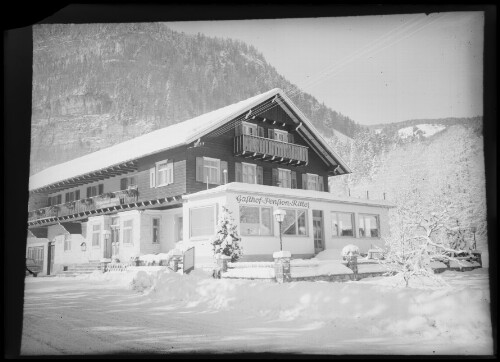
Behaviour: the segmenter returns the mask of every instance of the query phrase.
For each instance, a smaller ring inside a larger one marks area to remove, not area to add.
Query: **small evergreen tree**
[[[237,226],[235,223],[230,211],[224,206],[222,208],[222,212],[219,217],[217,226],[216,235],[212,238],[211,243],[213,247],[214,256],[222,255],[231,256],[231,262],[235,262],[242,256],[242,249],[239,243],[240,239],[238,235]]]

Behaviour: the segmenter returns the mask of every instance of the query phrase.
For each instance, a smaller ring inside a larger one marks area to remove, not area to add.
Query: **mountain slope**
[[[193,36],[182,34],[171,30],[161,23],[133,23],[135,24],[43,25],[34,27],[31,173],[64,161],[193,117],[278,87],[292,94],[291,98],[325,136],[332,136],[335,129],[351,137],[362,127],[350,119],[326,107],[311,96],[302,92],[280,75],[257,50],[241,42],[207,37],[200,34]]]

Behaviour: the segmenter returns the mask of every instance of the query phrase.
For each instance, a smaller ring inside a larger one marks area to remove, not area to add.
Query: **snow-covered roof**
[[[391,208],[396,206],[394,204],[386,200],[374,200],[351,197],[340,197],[328,192],[301,189],[279,188],[275,186],[260,185],[236,182],[233,182],[210,189],[201,191],[187,195],[183,195],[184,199],[190,200],[207,197],[224,192],[231,192],[235,193],[240,192],[253,194],[253,196],[258,195],[274,197],[289,197],[304,200],[327,201],[338,203],[344,203]]]
[[[269,91],[230,105],[182,122],[142,135],[135,138],[51,167],[31,176],[29,182],[29,191],[34,190],[66,180],[84,175],[135,160],[145,156],[191,143],[199,138],[272,97],[279,94],[286,102],[303,120],[315,134],[326,149],[336,157],[347,172],[350,172],[348,166],[322,138],[312,125],[284,93],[281,89],[276,88]]]

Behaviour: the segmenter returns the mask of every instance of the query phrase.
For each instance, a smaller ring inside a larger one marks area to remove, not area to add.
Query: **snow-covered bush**
[[[242,256],[242,249],[239,243],[240,239],[237,230],[237,226],[234,221],[229,210],[224,205],[222,208],[222,212],[219,217],[217,225],[216,235],[210,240],[213,247],[213,252],[215,257],[222,255],[231,256],[231,262],[235,262]]]
[[[341,254],[342,258],[344,259],[348,256],[352,256],[354,255],[359,256],[360,254],[359,248],[356,245],[350,244],[343,247]]]

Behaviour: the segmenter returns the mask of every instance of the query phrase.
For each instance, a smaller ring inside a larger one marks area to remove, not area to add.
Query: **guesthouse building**
[[[350,173],[350,167],[326,142],[307,118],[279,88],[251,98],[46,169],[30,177],[29,192],[27,256],[42,264],[46,274],[58,273],[71,265],[91,264],[106,258],[128,262],[133,258],[145,254],[166,253],[173,249],[185,250],[194,246],[196,264],[213,261],[210,239],[215,233],[217,221],[223,206],[228,208],[237,224],[243,250],[243,260],[271,260],[273,252],[280,249],[279,227],[272,213],[279,208],[286,212],[281,229],[283,248],[290,251],[294,257],[308,258],[325,249],[339,249],[348,244],[355,244],[364,252],[376,245],[382,246],[388,231],[388,210],[392,205],[388,202],[347,197],[339,198],[330,193],[328,179]]]

